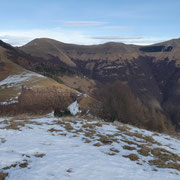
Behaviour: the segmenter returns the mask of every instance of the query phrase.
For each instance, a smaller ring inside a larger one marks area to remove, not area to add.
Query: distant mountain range
[[[117,80],[120,80],[128,85],[136,96],[139,97],[143,104],[147,107],[165,116],[172,121],[176,128],[180,129],[180,39],[175,39],[160,43],[148,46],[127,45],[122,43],[114,43],[112,42],[99,45],[94,45],[88,46],[69,44],[63,43],[55,40],[44,38],[36,39],[21,47],[13,47],[1,41],[0,42],[0,80],[5,79],[13,70],[9,69],[8,72],[4,72],[8,63],[10,63],[12,67],[17,67],[25,71],[29,70],[28,72],[32,71],[48,77],[47,80],[59,85],[70,88],[75,89],[84,93],[91,94],[96,85],[111,83]],[[14,71],[15,74],[19,72]],[[4,52],[6,57],[4,58]]]

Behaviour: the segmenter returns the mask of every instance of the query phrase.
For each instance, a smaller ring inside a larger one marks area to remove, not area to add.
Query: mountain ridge
[[[98,85],[112,83],[115,81],[119,80],[127,84],[131,88],[133,92],[142,102],[146,106],[153,111],[162,114],[172,121],[175,126],[179,128],[179,120],[180,114],[179,110],[180,106],[180,76],[179,59],[180,53],[178,53],[180,41],[180,39],[172,40],[148,46],[127,45],[120,43],[107,43],[100,45],[86,46],[62,43],[55,40],[44,38],[36,39],[24,46],[17,48],[9,54],[9,58],[14,62],[24,67],[25,68],[38,73],[63,79],[65,84],[90,95],[93,90]],[[77,78],[83,79],[83,83],[86,83],[86,88],[81,87],[81,83],[77,84]],[[17,51],[26,58],[20,58],[16,55]],[[58,55],[59,51],[63,56]],[[68,57],[68,61],[65,57]]]
[[[180,83],[179,85],[180,73],[179,65],[180,59],[180,39],[175,39],[147,46],[128,45],[121,43],[115,43],[111,42],[99,45],[88,46],[68,44],[48,39],[52,43],[54,42],[76,65],[74,69],[87,77],[101,83],[112,83],[113,81],[120,80],[128,84],[136,96],[140,98],[143,103],[151,109],[157,110],[164,114],[174,122],[178,126],[179,109],[180,105],[176,106],[175,104],[178,104],[178,100],[180,96]],[[20,48],[23,52],[28,53],[33,50],[37,51],[38,41],[46,47],[44,39],[37,39],[30,42],[31,45],[33,41],[37,42],[36,47],[32,45],[30,48],[26,45]],[[32,56],[36,56],[36,53],[30,53]],[[53,50],[51,53],[53,59]],[[70,66],[66,63],[67,68]]]

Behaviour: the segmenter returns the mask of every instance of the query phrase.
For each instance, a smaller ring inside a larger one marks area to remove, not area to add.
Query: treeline
[[[94,110],[95,114],[105,120],[113,122],[114,121],[119,121],[123,123],[125,123],[133,125],[150,130],[167,133],[171,133],[174,132],[174,128],[171,123],[163,113],[158,110],[148,108],[143,104],[141,102],[132,92],[130,88],[125,84],[119,81],[117,81],[117,82],[98,88],[94,91],[94,96],[100,103],[96,105],[96,107]]]

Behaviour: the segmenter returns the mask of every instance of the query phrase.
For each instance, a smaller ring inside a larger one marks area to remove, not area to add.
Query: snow
[[[18,101],[16,100],[12,100],[10,101],[0,102],[0,105],[8,105],[16,103],[18,103]]]
[[[13,164],[17,164],[16,168],[15,166],[3,171],[9,173],[7,180],[55,180],[59,179],[64,180],[68,179],[79,180],[89,179],[98,180],[157,180],[161,179],[166,180],[179,180],[179,173],[177,170],[169,169],[158,169],[158,171],[153,171],[153,167],[145,163],[142,166],[122,156],[132,153],[122,147],[125,143],[114,143],[111,145],[106,145],[98,147],[92,145],[97,141],[97,135],[94,133],[94,142],[86,143],[83,140],[84,136],[84,132],[79,133],[77,137],[73,137],[75,133],[66,130],[61,122],[70,123],[74,130],[81,128],[88,123],[90,124],[99,123],[98,120],[89,121],[85,119],[81,119],[69,117],[63,120],[59,118],[54,118],[51,114],[45,117],[30,118],[28,122],[18,130],[10,129],[0,128],[0,169],[9,166]],[[161,142],[165,148],[167,144],[171,144],[172,150],[180,155],[180,141],[164,134],[160,136],[155,136],[156,140]],[[104,134],[104,135],[116,133],[123,134],[124,133],[118,130],[116,125],[112,124],[104,123],[101,128],[100,126],[95,127],[97,134]],[[143,130],[129,126],[131,128],[130,132],[140,132],[146,135],[153,135],[153,132]],[[117,148],[120,152],[113,156],[107,154],[110,148]],[[22,163],[27,161],[28,165],[26,168],[21,168],[18,164]],[[135,138],[125,135],[124,136],[118,136],[119,139],[126,138],[133,140]],[[44,154],[44,157],[37,157],[38,154]],[[10,121],[11,118],[4,118],[4,120]],[[53,127],[57,131],[50,132]],[[75,102],[73,107],[77,107],[77,102]],[[3,118],[0,118],[0,122],[3,123]],[[18,118],[15,122],[21,122]],[[68,134],[65,136],[60,134],[64,133]],[[6,142],[1,142],[2,138]],[[133,153],[137,153],[135,149]],[[152,157],[144,157],[147,159]]]
[[[72,115],[75,115],[79,113],[80,111],[79,106],[77,101],[73,102],[70,106],[69,104],[68,109]]]
[[[14,87],[14,86],[22,83],[23,81],[23,83],[30,80],[31,79],[35,77],[36,78],[43,78],[45,77],[41,75],[33,72],[27,71],[20,74],[12,75],[10,75],[5,79],[1,81],[0,82],[0,87],[3,88],[7,88]]]

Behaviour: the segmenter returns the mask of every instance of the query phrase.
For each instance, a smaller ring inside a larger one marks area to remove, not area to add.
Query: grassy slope
[[[2,71],[0,73],[0,81],[2,81],[9,77],[15,76],[19,75],[19,78],[21,78],[21,75],[31,76],[32,74],[32,77],[30,77],[25,81],[20,82],[15,85],[17,86],[14,86],[6,88],[2,88],[2,86],[0,86],[0,102],[2,102],[10,100],[12,97],[12,100],[18,96],[18,94],[21,90],[21,86],[24,85],[31,88],[55,88],[59,90],[60,91],[74,91],[74,90],[62,84],[60,84],[55,81],[51,79],[46,77],[42,77],[37,74],[30,71],[26,70],[18,65],[12,62],[7,58],[5,49],[1,48],[0,49],[0,58],[1,60],[4,64]]]

